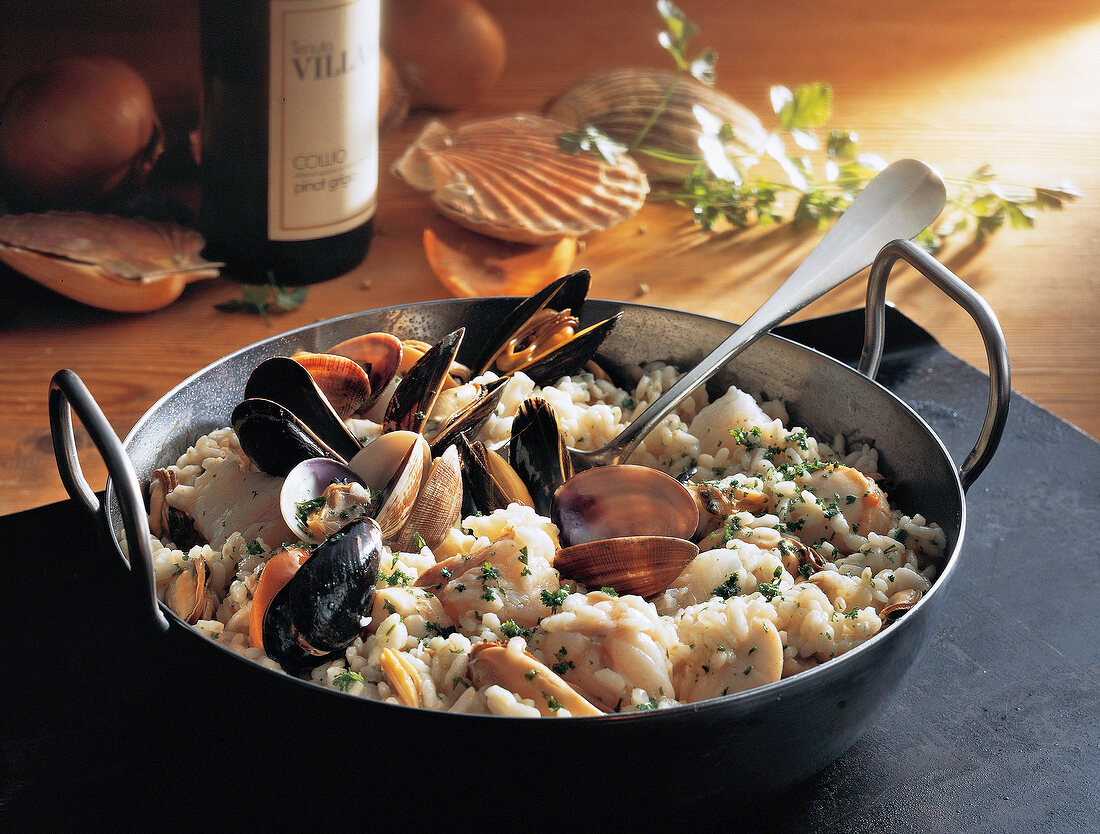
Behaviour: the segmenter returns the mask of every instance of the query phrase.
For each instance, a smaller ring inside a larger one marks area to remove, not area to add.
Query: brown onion
[[[0,174],[12,203],[11,209],[88,208],[126,183],[143,182],[163,148],[163,139],[149,88],[141,76],[123,62],[104,56],[59,58],[24,75],[9,92],[0,109]]]
[[[476,0],[388,0],[383,6],[382,47],[393,64],[410,95],[412,108],[456,110],[471,106],[499,79],[504,67],[506,51],[504,35],[496,21]]]

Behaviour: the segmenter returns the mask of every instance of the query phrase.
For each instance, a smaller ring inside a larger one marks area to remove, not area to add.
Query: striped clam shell
[[[767,132],[757,117],[747,108],[728,96],[688,75],[679,75],[663,70],[624,68],[591,75],[576,83],[550,102],[546,112],[551,118],[572,126],[593,125],[615,140],[631,146],[653,115],[662,105],[671,85],[675,84],[661,114],[647,132],[643,145],[690,156],[700,154],[698,141],[702,130],[693,108],[698,105],[715,117],[719,123],[728,122],[733,130],[734,140],[726,146],[733,152],[751,153],[760,149],[766,141]],[[649,176],[684,176],[684,164],[639,154],[638,162]]]
[[[466,228],[500,239],[524,243],[545,243],[567,236],[578,236],[612,227],[639,211],[648,193],[648,180],[632,157],[622,155],[612,164],[591,152],[574,155],[559,149],[558,137],[570,127],[538,115],[520,114],[471,122],[452,130],[439,122],[430,122],[393,167],[393,172],[415,188],[431,192],[434,205],[443,214]]]

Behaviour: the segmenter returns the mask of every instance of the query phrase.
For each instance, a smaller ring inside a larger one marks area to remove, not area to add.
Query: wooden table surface
[[[718,49],[718,87],[752,108],[771,127],[768,87],[825,80],[836,92],[833,126],[857,130],[865,149],[888,159],[919,157],[948,177],[966,176],[983,163],[993,163],[1003,183],[1031,186],[1071,181],[1084,197],[1059,213],[1042,213],[1034,230],[1003,230],[979,248],[957,240],[939,257],[989,301],[1007,334],[1015,389],[1097,438],[1100,434],[1100,69],[1100,8],[1094,0],[1006,0],[850,3],[845,0],[777,1],[763,5],[723,0],[682,0],[681,8],[702,30],[691,46]],[[420,242],[424,227],[446,228],[426,199],[384,172],[432,114],[418,113],[381,142],[382,179],[375,240],[366,261],[350,274],[312,288],[302,309],[267,320],[217,311],[213,305],[240,296],[239,286],[222,279],[195,284],[177,302],[158,312],[130,316],[83,307],[5,270],[0,282],[0,514],[17,511],[65,498],[50,445],[46,405],[48,380],[58,368],[72,368],[84,379],[121,437],[161,395],[185,377],[234,349],[294,327],[354,311],[447,296],[428,265]],[[594,297],[643,301],[741,321],[781,282],[817,239],[785,227],[766,233],[703,235],[683,210],[649,204],[634,220],[587,238],[574,266],[592,269]],[[5,88],[33,62],[64,53],[108,52],[130,62],[148,78],[164,123],[177,135],[196,121],[199,90],[197,0],[167,4],[0,0],[0,85]],[[508,56],[504,76],[475,109],[441,116],[453,125],[474,116],[536,110],[570,83],[592,72],[624,66],[669,67],[669,59],[655,42],[661,24],[651,0],[561,0],[552,4],[485,0],[507,36]],[[968,316],[914,272],[899,270],[890,287],[889,299],[963,359],[984,368],[984,349]],[[803,311],[800,318],[861,306],[865,284],[858,278]],[[93,450],[83,457],[86,475],[98,489],[106,473]]]

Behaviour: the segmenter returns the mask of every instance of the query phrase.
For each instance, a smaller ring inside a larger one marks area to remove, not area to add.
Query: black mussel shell
[[[543,386],[551,384],[562,377],[577,373],[593,356],[617,324],[623,313],[619,312],[607,319],[578,332],[574,337],[542,359],[524,368],[523,372],[538,385]]]
[[[268,655],[290,672],[299,672],[314,668],[332,658],[349,645],[362,631],[372,607],[382,545],[381,531],[373,519],[359,519],[322,543],[270,603],[263,622],[263,644]]]
[[[348,429],[318,386],[308,370],[295,360],[281,356],[270,358],[259,364],[250,375],[245,387],[245,397],[267,399],[280,404],[293,414],[330,448],[346,461],[352,458],[361,448],[359,441]]]
[[[578,318],[587,294],[591,278],[589,270],[583,269],[562,277],[551,283],[538,292],[518,304],[495,331],[496,335],[487,337],[482,350],[469,364],[475,377],[489,369],[494,357],[511,338],[515,332],[522,328],[538,311],[546,307],[558,310],[570,309]]]
[[[502,378],[487,384],[480,397],[465,410],[456,415],[435,434],[430,441],[432,457],[438,457],[449,446],[457,442],[459,435],[470,437],[474,436],[493,413],[498,405],[508,380],[507,378]]]
[[[395,389],[387,406],[382,426],[383,432],[401,430],[421,432],[461,345],[466,328],[459,328],[446,336],[425,353],[407,372]]]
[[[288,409],[274,401],[258,398],[250,398],[241,402],[233,411],[231,421],[244,453],[264,472],[275,477],[284,477],[299,463],[309,458],[326,457],[345,462]]]
[[[571,459],[554,411],[550,404],[542,398],[530,397],[522,403],[513,421],[509,446],[509,457],[511,465],[530,492],[536,512],[549,518],[555,491],[573,475]]]

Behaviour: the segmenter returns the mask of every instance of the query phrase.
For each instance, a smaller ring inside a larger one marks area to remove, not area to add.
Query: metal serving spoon
[[[686,396],[762,335],[807,305],[871,264],[883,246],[895,240],[912,238],[933,222],[946,204],[946,192],[941,177],[918,160],[902,160],[889,165],[867,185],[804,261],[756,311],[702,361],[680,379],[617,436],[601,448],[590,451],[568,448],[575,471],[621,463],[626,460],[637,445]]]

